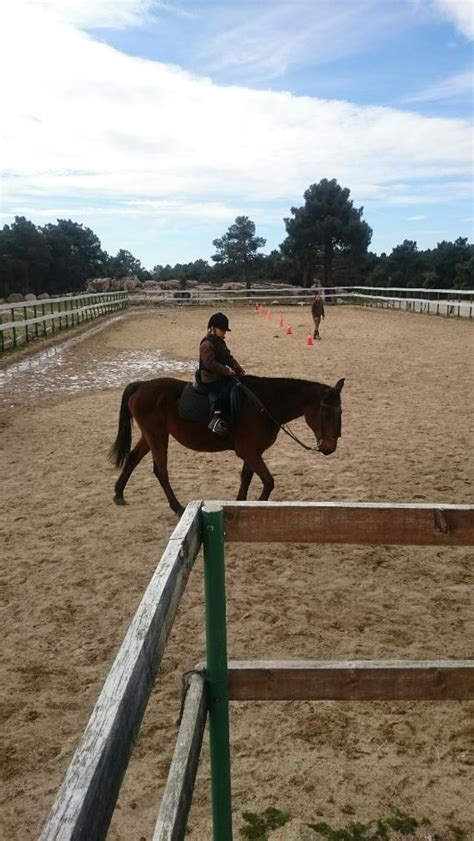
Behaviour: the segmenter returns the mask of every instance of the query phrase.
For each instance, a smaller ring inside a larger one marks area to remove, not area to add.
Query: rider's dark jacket
[[[237,361],[232,355],[226,344],[224,339],[209,333],[200,341],[199,362],[199,369],[201,380],[204,384],[212,383],[217,381],[228,375],[226,366],[233,368],[237,374],[242,374],[243,370]]]

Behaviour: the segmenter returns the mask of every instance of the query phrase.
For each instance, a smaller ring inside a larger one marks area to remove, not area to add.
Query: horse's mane
[[[283,390],[288,393],[293,391],[296,393],[300,393],[308,388],[319,388],[325,391],[331,388],[331,386],[315,381],[295,378],[274,377],[246,375],[242,379],[243,383],[251,389],[262,387],[269,387],[275,390]]]

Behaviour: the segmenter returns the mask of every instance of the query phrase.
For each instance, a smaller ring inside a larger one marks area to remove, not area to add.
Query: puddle
[[[121,351],[100,347],[100,356],[95,342],[83,343],[125,316],[118,316],[81,334],[0,370],[0,408],[12,408],[20,406],[29,406],[48,401],[52,395],[57,399],[90,391],[121,387],[133,380],[151,378],[155,376],[193,373],[195,362],[180,362],[170,359],[161,349]]]

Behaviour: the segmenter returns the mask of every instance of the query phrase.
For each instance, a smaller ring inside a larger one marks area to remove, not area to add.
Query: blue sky
[[[285,237],[284,217],[303,202],[304,189],[323,178],[335,178],[351,191],[351,197],[373,230],[372,251],[389,251],[406,238],[416,240],[420,248],[434,247],[441,239],[473,238],[472,146],[474,5],[471,0],[280,0],[205,2],[198,0],[7,0],[2,6],[0,53],[4,84],[3,111],[1,222],[9,223],[20,214],[41,225],[66,217],[92,227],[109,253],[126,247],[147,266],[211,258],[213,239],[222,235],[239,214],[253,218],[258,234],[267,238],[265,253],[278,246]]]

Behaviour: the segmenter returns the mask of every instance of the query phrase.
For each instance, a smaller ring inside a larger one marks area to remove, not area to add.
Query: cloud
[[[413,216],[407,217],[407,221],[421,221],[426,219],[426,216],[424,215],[415,215]]]
[[[451,22],[462,35],[469,39],[474,39],[474,12],[471,0],[432,0],[433,6],[440,14]]]
[[[467,95],[472,97],[474,89],[474,75],[472,70],[468,70],[454,75],[439,81],[419,92],[403,100],[408,103],[435,101]]]
[[[326,176],[351,189],[353,200],[408,204],[442,195],[445,201],[463,194],[469,179],[471,156],[471,133],[466,120],[430,118],[392,108],[357,106],[348,102],[295,96],[285,92],[258,91],[239,86],[220,86],[209,80],[164,64],[127,56],[96,40],[70,23],[79,6],[71,2],[65,20],[37,5],[17,1],[3,30],[0,52],[6,84],[2,96],[4,138],[4,206],[16,212],[18,207],[46,208],[52,202],[63,208],[70,203],[101,207],[108,215],[112,201],[120,214],[127,208],[141,214],[147,207],[150,214],[215,219],[242,208],[273,202],[280,209],[299,202],[306,187]],[[130,0],[117,6],[115,22],[149,11],[150,4]],[[100,18],[99,0],[87,4],[89,20]]]
[[[154,7],[159,7],[163,5],[152,0],[18,0],[18,7],[22,8],[25,15],[40,15],[44,20],[49,19],[61,20],[65,23],[83,28],[123,28],[143,24]]]
[[[291,3],[274,0],[265,0],[257,5],[243,1],[242,5],[247,13],[240,14],[236,23],[232,12],[219,16],[219,29],[217,34],[211,34],[200,56],[211,72],[217,70],[238,71],[240,79],[247,78],[253,81],[267,81],[281,77],[292,67],[310,63],[313,67],[336,60],[341,57],[356,54],[372,41],[384,37],[387,31],[393,32],[406,26],[408,18],[402,13],[398,4],[382,3],[377,0],[347,0],[343,3],[335,3],[331,0],[295,0]]]

